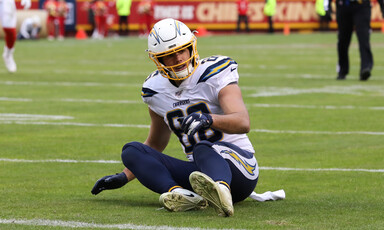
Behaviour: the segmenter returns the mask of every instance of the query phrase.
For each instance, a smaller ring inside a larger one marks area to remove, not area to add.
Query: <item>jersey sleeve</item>
[[[232,83],[238,83],[239,79],[239,75],[237,70],[238,66],[238,65],[235,61],[231,59],[231,60],[228,64],[227,68],[225,68],[220,76],[218,76],[217,81],[216,94],[218,94],[223,88]]]
[[[141,93],[141,96],[144,102],[150,106],[150,102],[152,98],[157,93],[154,89],[153,91],[153,79],[158,73],[158,71],[155,71],[148,76],[144,82]]]
[[[239,75],[237,70],[238,64],[232,59],[228,57],[224,56],[213,56],[204,60],[207,64],[208,62],[214,60],[205,70],[201,75],[199,79],[199,83],[204,82],[211,85],[217,96],[221,89],[228,85],[232,83],[237,83],[239,79]]]

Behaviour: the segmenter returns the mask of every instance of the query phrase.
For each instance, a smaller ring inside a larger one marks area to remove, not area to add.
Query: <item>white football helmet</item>
[[[156,23],[152,29],[148,37],[148,51],[150,59],[153,60],[162,76],[174,80],[182,80],[187,78],[192,75],[199,63],[199,58],[196,46],[196,37],[184,23],[173,19],[169,18],[168,19],[164,19]],[[171,66],[165,66],[162,62],[162,58],[184,49],[189,49],[191,55],[187,61]],[[187,68],[180,71],[175,71],[175,68],[186,64]]]

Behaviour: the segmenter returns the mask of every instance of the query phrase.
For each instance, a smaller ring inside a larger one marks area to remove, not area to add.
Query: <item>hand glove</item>
[[[182,117],[178,118],[178,121],[181,122],[181,128],[185,134],[189,135],[193,135],[200,130],[204,130],[209,128],[212,124],[213,123],[212,116],[206,113],[193,113],[185,117]]]
[[[21,0],[21,6],[25,7],[23,8],[25,9],[29,9],[31,6],[31,0]]]
[[[114,175],[109,175],[102,178],[97,181],[91,191],[92,194],[96,195],[103,191],[103,190],[107,190],[116,189],[121,187],[128,183],[128,179],[123,171],[122,173],[121,173]]]

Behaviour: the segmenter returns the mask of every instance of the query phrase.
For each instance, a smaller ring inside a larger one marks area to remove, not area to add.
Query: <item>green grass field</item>
[[[45,40],[18,42],[15,55],[18,66],[17,74],[8,74],[1,61],[0,79],[0,229],[67,229],[71,228],[92,229],[280,229],[384,229],[384,35],[376,32],[372,36],[371,43],[375,59],[375,66],[370,81],[360,82],[358,77],[360,61],[355,34],[350,51],[351,71],[346,81],[336,81],[336,33],[293,34],[289,36],[264,34],[212,36],[197,39],[200,58],[218,54],[230,56],[238,62],[243,97],[250,113],[252,129],[249,136],[256,150],[256,157],[261,168],[259,182],[255,191],[259,193],[281,189],[286,191],[286,200],[259,202],[249,199],[235,205],[235,216],[228,218],[218,217],[212,208],[184,213],[172,213],[160,208],[158,201],[159,195],[148,190],[136,180],[119,189],[92,196],[90,191],[96,180],[105,175],[120,172],[123,168],[120,159],[121,147],[128,141],[145,141],[148,132],[149,120],[147,109],[140,96],[141,86],[146,76],[154,70],[154,65],[146,55],[146,40],[137,38],[79,41],[71,39],[49,42]],[[173,137],[164,153],[185,159],[177,139]]]

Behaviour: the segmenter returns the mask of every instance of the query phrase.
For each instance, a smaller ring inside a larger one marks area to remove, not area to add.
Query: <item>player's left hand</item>
[[[185,117],[182,117],[178,118],[178,121],[181,122],[181,127],[182,131],[188,135],[193,135],[200,130],[204,130],[209,128],[212,124],[213,123],[212,116],[206,113],[192,113]]]
[[[21,0],[21,6],[25,7],[23,8],[25,9],[29,9],[31,6],[31,0]]]
[[[128,182],[128,178],[126,176],[124,172],[113,175],[109,175],[102,178],[97,181],[92,189],[91,193],[95,195],[105,190],[115,189],[119,188],[123,186]]]

